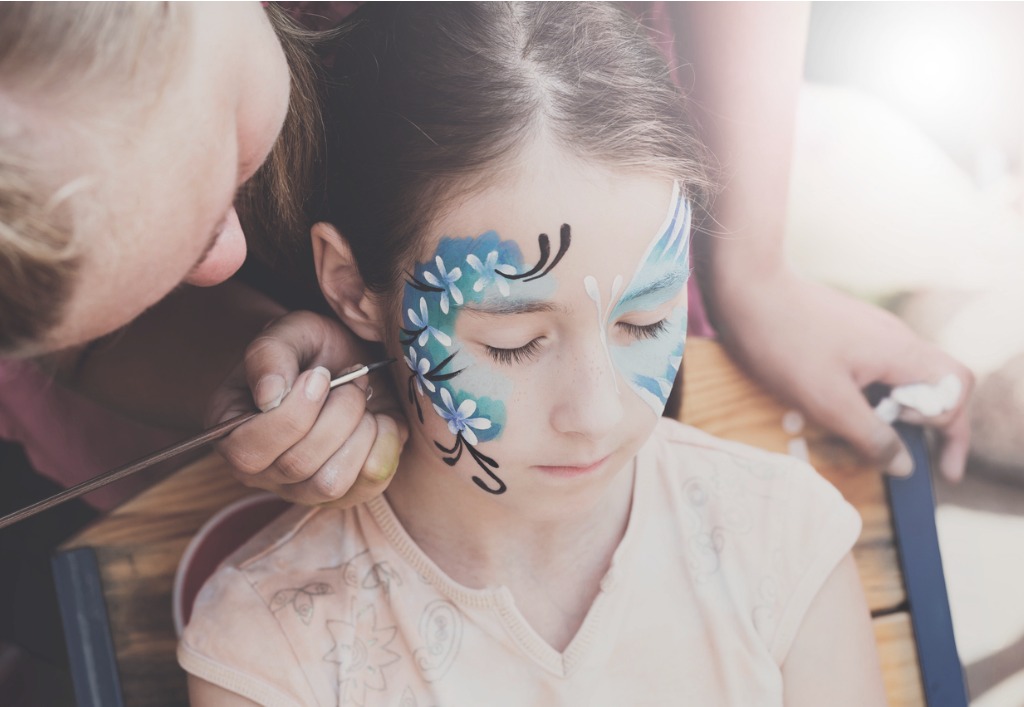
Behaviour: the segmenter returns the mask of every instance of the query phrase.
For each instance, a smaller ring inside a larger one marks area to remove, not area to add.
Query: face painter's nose
[[[201,287],[213,286],[224,282],[240,268],[246,257],[246,242],[236,209],[232,208],[227,215],[212,247],[202,261],[198,263],[184,280],[188,284]]]

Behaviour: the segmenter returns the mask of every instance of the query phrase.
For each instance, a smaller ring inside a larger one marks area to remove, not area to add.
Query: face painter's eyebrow
[[[666,274],[654,281],[625,294],[619,304],[621,306],[626,303],[664,290],[680,287],[689,279],[689,270],[677,269]]]
[[[494,300],[494,301],[463,305],[462,311],[470,314],[487,315],[509,315],[554,312],[564,312],[565,308],[550,302],[542,301],[508,300]]]

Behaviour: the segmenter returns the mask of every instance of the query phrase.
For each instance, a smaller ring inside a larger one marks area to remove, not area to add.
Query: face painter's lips
[[[540,471],[554,476],[565,477],[573,477],[586,475],[595,472],[603,466],[611,456],[610,454],[594,462],[586,463],[554,466],[538,465],[534,467]]]

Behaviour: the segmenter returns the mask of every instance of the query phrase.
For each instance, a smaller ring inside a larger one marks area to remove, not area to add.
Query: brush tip
[[[385,360],[367,365],[367,371],[368,373],[379,368],[389,365],[397,361],[397,358],[390,358]]]

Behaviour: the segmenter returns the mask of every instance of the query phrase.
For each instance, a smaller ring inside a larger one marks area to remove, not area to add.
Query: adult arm
[[[937,381],[952,372],[963,382],[963,393],[955,409],[924,422],[940,430],[945,438],[939,468],[950,479],[962,477],[970,435],[965,405],[974,379],[964,366],[911,332],[905,325],[882,310],[796,276],[783,257],[784,226],[798,97],[802,78],[809,5],[787,3],[683,3],[671,5],[682,59],[692,65],[692,97],[699,110],[703,137],[720,163],[721,190],[714,202],[707,232],[694,243],[706,304],[725,347],[756,379],[898,475],[911,472],[911,459],[893,430],[874,415],[860,389],[875,381],[893,385]]]

